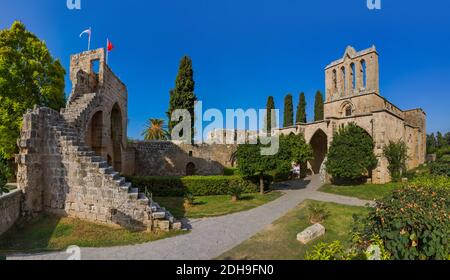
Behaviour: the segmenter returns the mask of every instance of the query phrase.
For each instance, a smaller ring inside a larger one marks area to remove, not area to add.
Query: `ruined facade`
[[[127,88],[114,74],[105,62],[105,49],[99,49],[71,56],[70,76],[73,88],[66,108],[59,112],[46,108],[35,108],[27,112],[24,117],[21,137],[18,141],[20,152],[16,158],[18,169],[17,181],[24,198],[21,207],[22,216],[29,217],[44,212],[49,212],[61,215],[67,215],[95,222],[116,225],[135,230],[180,228],[182,223],[176,222],[170,213],[135,188],[120,175],[134,172],[134,149],[127,146]]]
[[[287,134],[292,133],[302,133],[308,143],[310,143],[314,151],[314,160],[308,163],[311,173],[319,174],[334,134],[341,125],[342,126],[352,122],[364,129],[373,139],[375,144],[375,154],[379,159],[378,165],[372,173],[372,182],[377,183],[385,183],[391,180],[387,167],[389,162],[383,157],[383,149],[390,140],[396,141],[401,140],[407,144],[409,157],[407,164],[408,169],[414,168],[425,162],[426,152],[426,114],[422,109],[402,110],[381,96],[379,88],[379,73],[378,54],[375,47],[358,52],[352,47],[348,47],[342,58],[329,64],[325,69],[325,77],[326,101],[324,105],[324,121],[304,124],[300,123],[292,127],[280,129],[279,133]]]

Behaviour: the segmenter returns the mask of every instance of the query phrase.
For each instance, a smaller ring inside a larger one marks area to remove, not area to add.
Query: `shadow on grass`
[[[306,189],[306,188],[311,181],[312,180],[307,179],[303,179],[301,180],[295,180],[287,182],[284,182],[276,183],[271,187],[275,190],[297,190]]]

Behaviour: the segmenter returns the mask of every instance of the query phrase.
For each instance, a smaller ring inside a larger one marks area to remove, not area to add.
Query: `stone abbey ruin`
[[[412,169],[425,162],[426,154],[426,113],[421,109],[415,109],[403,111],[380,95],[378,54],[375,47],[357,52],[353,47],[348,46],[342,58],[331,63],[325,69],[325,81],[326,97],[324,107],[324,120],[305,124],[301,123],[289,128],[280,129],[279,132],[284,134],[295,133],[302,133],[308,143],[312,146],[314,153],[314,159],[308,165],[313,174],[317,174],[324,170],[323,165],[329,147],[333,139],[333,135],[339,127],[351,123],[355,123],[366,131],[373,138],[375,145],[375,154],[378,158],[378,165],[370,176],[373,183],[383,184],[391,180],[387,167],[388,163],[383,154],[383,147],[391,140],[402,140],[407,144],[409,156],[407,164],[408,169]]]
[[[223,168],[233,166],[235,145],[215,144],[190,145],[171,142],[127,142],[127,107],[128,97],[127,88],[105,63],[105,49],[99,49],[71,56],[70,77],[72,84],[72,91],[66,107],[59,112],[46,108],[30,109],[24,117],[21,137],[18,141],[20,151],[16,158],[18,169],[17,179],[19,191],[9,196],[5,201],[6,221],[2,228],[9,226],[20,216],[31,217],[43,212],[67,215],[95,222],[122,226],[133,230],[178,229],[182,226],[170,213],[129,183],[121,175],[137,175],[141,176],[160,175],[176,176],[187,175],[214,175],[223,174]],[[378,55],[375,47],[359,52],[348,46],[343,57],[325,68],[326,88],[325,120],[312,123],[299,123],[292,127],[280,129],[279,133],[302,133],[314,151],[314,159],[307,164],[312,174],[324,172],[323,164],[334,133],[340,126],[353,122],[364,129],[375,141],[375,152],[379,159],[378,167],[370,174],[374,183],[384,183],[390,180],[386,159],[382,155],[383,146],[389,141],[401,139],[407,143],[409,150],[408,168],[414,168],[425,161],[426,129],[426,115],[421,109],[403,111],[382,97],[379,88]],[[98,63],[98,71],[93,70]]]

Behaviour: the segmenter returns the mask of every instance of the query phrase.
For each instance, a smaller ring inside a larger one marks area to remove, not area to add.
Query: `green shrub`
[[[389,165],[388,164],[388,169],[393,181],[398,183],[401,179],[402,175],[406,170],[406,162],[408,158],[407,150],[408,150],[407,146],[404,141],[396,141],[398,142],[393,141],[389,141],[389,144],[384,147],[383,152],[384,155],[388,161]]]
[[[8,179],[10,176],[10,171],[8,166],[6,162],[0,159],[0,195],[2,195],[4,193],[8,193],[9,191],[9,190],[6,186]]]
[[[426,260],[435,259],[442,260],[447,258],[450,251],[450,219],[449,215],[450,207],[450,190],[446,188],[405,187],[395,191],[377,203],[376,207],[370,212],[361,235],[363,239],[367,240],[376,235],[382,239],[385,245],[386,250],[391,253],[393,259],[416,260],[414,259]]]
[[[272,180],[275,182],[282,182],[287,181],[291,179],[291,173],[288,171],[273,170],[273,171],[268,172],[268,175],[271,176]]]
[[[224,170],[224,176],[231,176],[238,175],[238,171],[237,168],[229,168],[225,167]]]
[[[340,184],[346,184],[354,182],[360,182],[362,178],[376,167],[377,159],[374,153],[374,144],[372,139],[365,130],[359,127],[355,124],[352,123],[341,128],[334,136],[330,147],[326,164],[327,172],[332,175],[335,183]]]
[[[149,177],[131,177],[127,178],[132,184],[142,190],[146,189],[155,196],[169,197],[172,196],[183,197],[187,192],[196,196],[217,195],[227,195],[228,191],[231,186],[238,186],[242,187],[244,193],[254,193],[258,191],[257,184],[254,183],[255,178],[245,179],[240,176],[198,176],[176,177],[169,177],[151,176]]]
[[[432,175],[445,176],[449,176],[450,178],[450,163],[445,162],[441,161],[437,161],[439,162],[435,162],[430,165],[430,172]]]
[[[233,200],[238,200],[240,199],[243,192],[243,188],[239,185],[232,185],[234,186],[230,186],[228,190],[228,195],[232,196]]]
[[[328,212],[324,203],[313,203],[308,206],[309,215],[309,221],[314,224],[317,223],[321,223],[330,216],[330,212],[329,211]]]
[[[450,177],[444,176],[439,176],[421,175],[423,176],[418,176],[412,179],[408,184],[408,185],[416,187],[437,188],[445,188],[450,189]]]
[[[340,241],[335,241],[331,243],[324,243],[322,242],[315,246],[312,252],[307,252],[305,256],[305,260],[351,260],[352,256],[346,248],[342,245]]]

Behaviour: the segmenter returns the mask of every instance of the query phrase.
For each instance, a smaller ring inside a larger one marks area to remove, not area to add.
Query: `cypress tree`
[[[272,126],[272,122],[275,123],[276,123],[276,119],[272,121],[271,111],[275,109],[275,105],[273,96],[269,96],[267,102],[266,108],[265,125],[264,123],[266,130],[267,128],[267,134],[270,135],[271,135]]]
[[[296,123],[305,123],[307,122],[306,107],[306,101],[305,94],[302,92],[300,95],[299,103],[297,108],[296,119]]]
[[[290,94],[289,94],[285,97],[284,106],[284,127],[289,127],[293,125],[294,116],[293,107],[293,96]]]
[[[315,98],[315,121],[319,121],[324,120],[324,102],[322,94],[320,91],[317,91]]]
[[[173,128],[180,122],[178,121],[171,121],[171,116],[174,110],[179,109],[185,109],[189,111],[191,116],[191,120],[192,132],[191,134],[194,138],[194,109],[197,98],[194,91],[195,89],[194,72],[192,66],[192,60],[187,56],[185,56],[181,59],[178,73],[176,79],[175,84],[175,88],[170,91],[170,100],[169,109],[167,113],[169,120],[169,133],[171,133]]]

